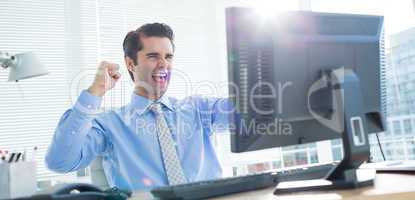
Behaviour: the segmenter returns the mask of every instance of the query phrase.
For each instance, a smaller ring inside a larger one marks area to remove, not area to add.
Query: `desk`
[[[415,174],[377,174],[375,180],[374,186],[367,187],[351,190],[337,190],[329,191],[307,192],[275,196],[273,193],[274,188],[272,187],[260,190],[235,194],[214,198],[211,200],[244,200],[248,199],[269,200],[273,199],[284,200],[312,199],[325,200],[351,199],[356,200],[373,200],[408,200],[415,199]],[[132,199],[151,199],[151,194],[147,193],[139,193],[134,194]]]

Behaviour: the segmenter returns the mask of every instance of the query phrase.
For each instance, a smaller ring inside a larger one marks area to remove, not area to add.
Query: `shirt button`
[[[90,109],[93,107],[91,105],[87,105],[87,108]]]
[[[74,131],[70,132],[73,134],[76,134],[76,132]]]

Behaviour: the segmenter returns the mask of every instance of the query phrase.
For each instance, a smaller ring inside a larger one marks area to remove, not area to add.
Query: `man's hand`
[[[95,96],[100,96],[100,97],[104,96],[105,93],[113,88],[118,80],[120,79],[121,75],[118,71],[119,69],[119,65],[114,63],[111,63],[103,61],[99,65],[94,81],[90,87],[88,88],[88,92]]]

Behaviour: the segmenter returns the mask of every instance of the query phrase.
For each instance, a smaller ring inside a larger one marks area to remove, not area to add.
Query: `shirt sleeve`
[[[229,130],[229,119],[230,115],[234,113],[234,107],[229,98],[200,98],[199,101],[198,109],[200,113],[202,121],[205,131],[210,135],[215,132],[224,132]]]
[[[58,124],[50,146],[49,147],[45,160],[47,166],[50,170],[62,173],[70,172],[87,166],[97,155],[101,155],[107,151],[109,146],[107,137],[105,135],[105,130],[101,123],[96,119],[101,102],[101,97],[92,96],[88,91],[83,91],[74,106],[63,114]]]

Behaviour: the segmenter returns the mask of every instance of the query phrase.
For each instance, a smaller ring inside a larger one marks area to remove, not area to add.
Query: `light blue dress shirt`
[[[125,106],[116,110],[98,113],[102,98],[91,95],[88,91],[83,91],[74,106],[63,114],[56,129],[52,142],[48,150],[45,160],[47,167],[56,172],[64,173],[87,167],[98,155],[103,157],[103,167],[109,184],[123,189],[140,190],[147,190],[157,186],[167,185],[167,177],[163,165],[162,157],[157,137],[155,115],[147,108],[154,102],[138,95],[132,94],[131,102]],[[220,178],[222,170],[210,138],[213,132],[226,130],[228,125],[228,115],[231,107],[228,99],[212,98],[205,98],[193,96],[180,100],[163,96],[157,102],[161,102],[163,112],[176,144],[178,156],[186,177],[189,182],[211,179]]]

